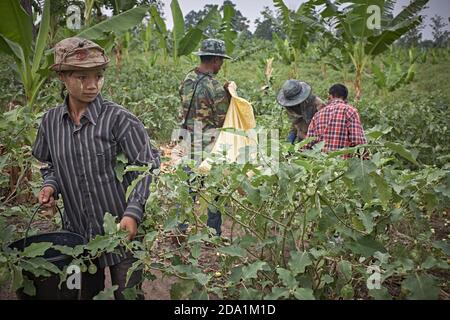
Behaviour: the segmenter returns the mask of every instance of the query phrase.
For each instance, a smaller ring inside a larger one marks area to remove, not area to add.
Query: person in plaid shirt
[[[321,141],[326,142],[322,151],[328,152],[368,143],[367,142],[357,109],[347,103],[348,90],[343,84],[335,84],[329,90],[329,104],[317,112],[314,116],[308,128],[307,137],[316,137],[316,139],[305,146],[304,148],[310,148],[315,144]],[[344,155],[345,159],[352,155]]]

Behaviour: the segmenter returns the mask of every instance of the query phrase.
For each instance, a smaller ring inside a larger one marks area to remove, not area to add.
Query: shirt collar
[[[332,98],[329,102],[329,104],[339,104],[337,103],[343,104],[341,103],[346,104],[346,103],[343,99],[339,98]]]
[[[94,125],[96,125],[96,124],[98,117],[102,111],[103,107],[103,100],[101,94],[99,93],[95,99],[95,100],[91,102],[88,106],[86,112],[82,115],[82,119],[83,117],[85,118]],[[68,99],[68,95],[65,96],[64,102],[62,106],[61,121],[67,116],[69,116]]]

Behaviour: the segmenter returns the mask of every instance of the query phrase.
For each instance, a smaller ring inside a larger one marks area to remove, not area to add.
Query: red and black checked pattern
[[[316,137],[316,140],[305,146],[305,148],[311,148],[316,142],[325,141],[324,152],[334,151],[340,149],[368,143],[367,142],[358,112],[355,108],[347,104],[339,98],[331,101],[328,105],[315,114],[309,126],[308,130],[307,137]]]

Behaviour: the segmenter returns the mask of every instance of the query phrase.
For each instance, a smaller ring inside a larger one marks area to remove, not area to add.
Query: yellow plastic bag
[[[230,103],[223,126],[223,128],[230,128],[239,130],[236,133],[232,132],[234,130],[226,131],[221,131],[211,151],[211,154],[222,155],[228,163],[237,161],[238,157],[243,149],[248,146],[256,146],[257,142],[256,132],[252,131],[256,126],[256,122],[251,104],[245,99],[238,97],[236,90],[236,85],[234,82],[230,82],[228,89],[231,95],[231,99]],[[200,165],[198,169],[202,172],[207,172],[210,170],[212,161],[211,157],[207,157]],[[244,156],[248,160],[252,158],[252,153]]]

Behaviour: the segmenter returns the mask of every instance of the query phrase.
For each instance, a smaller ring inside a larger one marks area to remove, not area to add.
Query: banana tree
[[[219,28],[218,38],[222,39],[225,43],[226,53],[231,56],[234,50],[235,46],[234,42],[237,37],[238,33],[233,28],[232,20],[236,13],[232,5],[226,2],[223,7],[223,16],[222,20],[220,24],[220,30]],[[223,70],[226,78],[228,74],[228,62],[227,60],[224,61]]]
[[[50,0],[45,0],[42,16],[39,27],[39,32],[35,42],[33,44],[32,33],[32,22],[17,0],[4,0],[0,2],[0,51],[10,55],[15,59],[15,64],[14,68],[18,76],[24,87],[26,102],[33,109],[35,100],[43,84],[48,77],[49,73],[48,66],[52,63],[53,57],[49,54],[45,54],[45,50],[48,46],[50,22]],[[94,40],[104,45],[112,46],[111,38],[115,35],[124,33],[141,22],[148,11],[148,6],[134,8],[95,25],[80,32],[78,36]]]
[[[124,36],[128,31],[141,23],[151,7],[143,5],[144,6],[135,7],[110,18],[90,27],[80,31],[77,36],[93,40],[95,40],[108,49],[110,49],[114,43],[114,38]]]
[[[172,54],[175,63],[177,63],[179,57],[189,55],[197,46],[203,36],[203,33],[206,29],[209,23],[214,19],[217,14],[217,9],[213,8],[206,16],[203,20],[199,21],[195,27],[189,29],[186,33],[184,18],[181,9],[177,0],[172,0],[171,5],[171,9],[173,20],[173,26],[171,42]],[[151,6],[150,11],[151,18],[158,38],[159,38],[159,46],[163,49],[166,57],[170,48],[168,44],[169,40],[169,34],[165,23],[155,6]]]
[[[50,0],[45,1],[38,35],[33,46],[32,31],[32,21],[17,0],[5,0],[0,2],[0,51],[12,56],[15,61],[14,69],[23,85],[27,104],[32,107],[40,88],[47,78],[48,74],[48,64],[51,62],[49,58],[43,64],[44,51],[46,47],[50,22]]]
[[[414,0],[396,16],[393,17],[394,0],[359,0],[353,2],[340,11],[337,7],[329,8],[326,16],[322,15],[323,19],[336,19],[337,42],[342,53],[349,56],[355,70],[354,84],[356,101],[360,99],[362,90],[361,83],[364,70],[373,58],[388,50],[389,46],[410,30],[421,23],[421,17],[417,15],[425,6],[429,0]],[[324,4],[328,2],[327,0],[319,1],[316,4]],[[337,1],[336,4],[348,3],[348,1]],[[329,10],[333,10],[333,14],[331,16]],[[377,8],[380,14],[378,17]]]
[[[414,80],[416,68],[416,62],[419,57],[419,55],[414,56],[410,49],[409,52],[409,63],[405,66],[400,62],[401,60],[391,51],[391,53],[381,60],[380,64],[373,62],[371,66],[372,74],[376,85],[383,93],[392,92],[405,85],[408,84]]]
[[[314,33],[323,29],[323,28],[319,21],[315,16],[316,1],[309,1],[301,4],[296,12],[290,10],[282,0],[273,0],[274,5],[279,11],[281,15],[282,26],[286,39],[282,40],[278,35],[274,34],[275,44],[282,61],[287,65],[291,65],[290,76],[297,78],[299,75],[299,61],[301,53],[305,50],[311,37]]]

